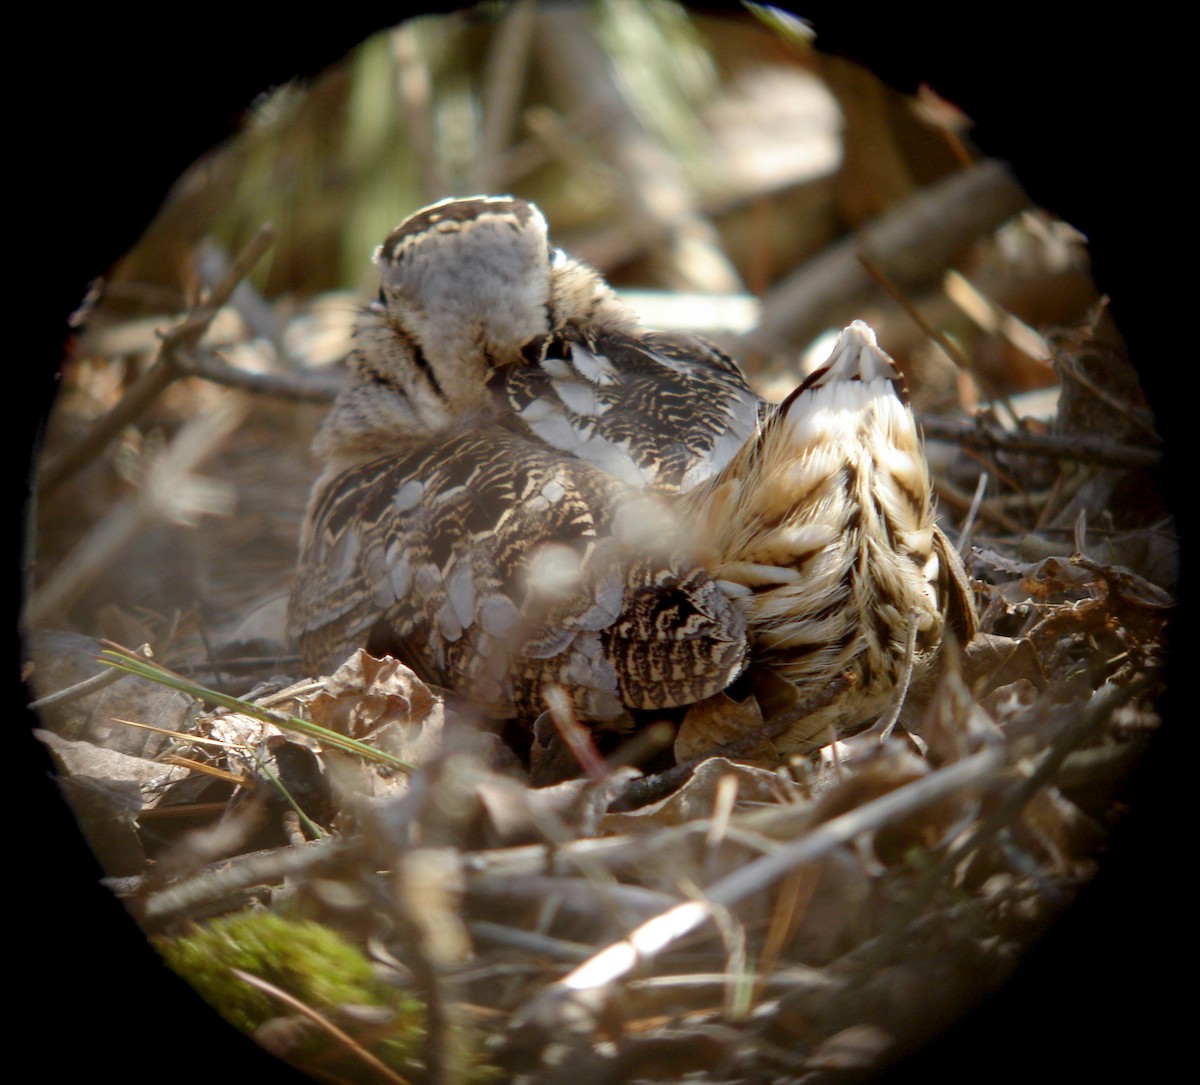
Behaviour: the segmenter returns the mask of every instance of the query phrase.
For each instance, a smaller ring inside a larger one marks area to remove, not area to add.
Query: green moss
[[[424,1004],[380,979],[362,952],[331,929],[313,921],[288,919],[269,912],[244,912],[214,920],[177,939],[161,939],[157,946],[169,965],[233,1025],[249,1034],[271,1019],[292,1014],[293,1010],[235,975],[234,969],[248,973],[280,988],[314,1010],[336,1017],[338,1007],[367,1005],[386,1008],[394,1014],[391,1024],[365,1044],[376,1056],[408,1078],[419,1079],[425,1031]],[[474,1085],[501,1080],[496,1070],[483,1061],[478,1038],[456,1029],[453,1039],[464,1055],[459,1064],[466,1067],[462,1080]],[[329,1047],[318,1032],[311,1043],[287,1058],[303,1070],[310,1058],[323,1061],[320,1049]]]
[[[270,912],[244,912],[216,919],[177,939],[160,941],[158,947],[169,964],[233,1024],[249,1033],[269,1019],[290,1012],[271,997],[237,977],[232,970],[248,972],[283,990],[319,1012],[348,1004],[384,1006],[413,1021],[410,1028],[419,1040],[423,1011],[420,1003],[380,980],[363,953],[332,930],[313,921],[287,919]]]

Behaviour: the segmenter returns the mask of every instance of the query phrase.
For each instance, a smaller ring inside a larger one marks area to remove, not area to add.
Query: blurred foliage
[[[686,11],[676,4],[658,0],[608,0],[598,5],[598,32],[612,59],[621,87],[642,123],[678,160],[701,188],[713,189],[717,183],[715,175],[721,165],[709,133],[699,119],[701,109],[719,94],[720,84],[713,54]]]
[[[621,217],[632,182],[614,170],[604,134],[610,120],[601,107],[590,108],[586,75],[567,87],[538,61],[557,48],[553,35],[563,28],[540,17],[547,6],[520,0],[515,3],[485,3],[443,15],[421,15],[373,35],[324,72],[268,90],[248,111],[242,129],[196,164],[179,180],[157,220],[113,278],[137,286],[118,291],[124,301],[146,302],[166,286],[189,298],[197,287],[186,265],[187,255],[206,236],[231,254],[244,246],[264,222],[273,224],[279,236],[272,255],[255,271],[251,282],[269,298],[361,288],[371,273],[365,258],[391,227],[418,206],[446,195],[507,191],[538,201],[564,240],[579,227]],[[772,39],[752,13],[700,16],[669,0],[598,0],[569,6],[571,25],[585,27],[605,49],[623,103],[702,197],[719,197],[728,184],[726,156],[701,117],[733,72],[762,60],[761,49]],[[779,45],[791,63],[810,64],[803,51]]]

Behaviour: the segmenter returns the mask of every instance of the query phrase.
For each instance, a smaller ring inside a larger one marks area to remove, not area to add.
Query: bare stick
[[[831,325],[840,325],[869,294],[873,284],[859,256],[864,253],[892,282],[907,290],[935,280],[972,241],[991,232],[1029,206],[1030,201],[1004,163],[987,160],[970,169],[953,174],[920,191],[894,209],[874,219],[797,270],[776,287],[765,300],[760,325],[741,340],[740,355],[765,358],[807,343]]]
[[[328,837],[297,845],[291,844],[268,851],[245,854],[216,862],[204,872],[152,893],[139,903],[137,898],[143,881],[139,880],[121,894],[142,923],[152,927],[194,909],[201,909],[258,885],[271,885],[307,872],[345,853],[345,844]]]
[[[528,1012],[541,1021],[554,1021],[569,1001],[594,1006],[603,1000],[608,988],[708,921],[714,908],[728,908],[764,889],[797,867],[813,862],[864,833],[877,830],[963,788],[991,786],[1005,761],[1001,749],[990,747],[929,774],[817,826],[814,830],[733,872],[710,886],[703,901],[684,902],[638,926],[629,936],[608,946],[536,996]]]
[[[343,384],[340,378],[252,372],[231,365],[218,356],[202,348],[196,348],[179,352],[176,358],[180,376],[195,376],[216,384],[241,390],[254,394],[289,400],[322,404],[332,402]]]
[[[396,91],[401,115],[404,119],[420,173],[423,192],[431,199],[444,193],[448,189],[439,159],[432,115],[433,87],[420,36],[422,31],[417,21],[411,20],[393,30],[391,37],[392,53],[396,76]]]
[[[956,550],[961,557],[966,555],[969,545],[975,521],[984,497],[989,477],[987,471],[982,471],[980,476],[966,516],[963,523],[956,546]]]
[[[40,697],[30,702],[29,707],[37,711],[74,701],[106,687],[126,676],[126,672],[107,669],[80,682]],[[148,644],[143,644],[135,651],[146,658],[151,658],[152,653]],[[163,732],[175,735],[175,732]]]
[[[1111,440],[1100,438],[1010,432],[968,421],[960,421],[936,416],[922,415],[918,419],[927,439],[948,441],[969,448],[1015,452],[1055,459],[1065,459],[1126,468],[1160,468],[1164,459],[1160,450],[1140,446],[1114,444]]]
[[[93,461],[108,443],[140,417],[155,399],[174,381],[187,373],[179,361],[182,355],[197,345],[220,309],[227,301],[241,281],[257,263],[274,241],[274,229],[265,224],[232,264],[202,304],[164,335],[156,361],[133,385],[117,405],[106,415],[98,419],[76,445],[58,458],[43,466],[39,472],[38,485],[42,494],[49,494],[79,470]]]
[[[503,174],[505,151],[512,141],[526,75],[536,16],[533,0],[518,0],[509,6],[500,22],[487,60],[485,89],[481,95],[484,112],[482,146],[475,159],[470,186],[471,191],[483,192],[508,187],[508,180]]]
[[[1109,721],[1115,709],[1127,701],[1145,693],[1152,683],[1144,677],[1123,687],[1107,684],[1094,692],[1080,713],[1066,726],[1023,779],[1010,788],[964,839],[955,843],[926,871],[917,887],[892,918],[887,931],[860,962],[855,982],[860,983],[906,945],[906,935],[918,915],[944,882],[945,877],[968,856],[1014,821],[1032,798],[1055,777],[1070,755]]]
[[[407,1080],[399,1075],[326,1017],[290,993],[259,977],[237,968],[231,968],[231,973],[240,979],[307,1018],[328,1034],[354,1057],[373,1069],[394,1085],[408,1085]]]
[[[610,161],[624,186],[625,235],[659,260],[672,287],[712,293],[736,293],[743,290],[737,271],[722,249],[714,225],[698,210],[699,196],[671,154],[648,134],[622,91],[609,58],[589,24],[585,8],[573,5],[539,5],[537,42],[541,67],[570,100],[566,113],[586,105],[603,111],[605,122],[600,132]],[[588,260],[588,254],[576,248],[577,254]]]
[[[972,366],[970,359],[950,337],[927,321],[907,295],[890,279],[881,267],[864,252],[858,252],[857,256],[870,277],[909,317],[922,332],[934,341],[958,369],[968,375],[990,400],[1003,406],[1015,423],[1019,418],[1007,397],[998,391],[985,374]]]

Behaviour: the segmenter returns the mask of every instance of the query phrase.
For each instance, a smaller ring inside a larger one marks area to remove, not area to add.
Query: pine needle
[[[239,712],[266,723],[316,739],[326,746],[357,755],[365,759],[390,765],[410,772],[415,770],[415,766],[389,753],[296,716],[271,711],[249,701],[213,690],[198,684],[158,664],[134,655],[123,649],[105,649],[97,658],[101,663],[180,691],[207,703]]]

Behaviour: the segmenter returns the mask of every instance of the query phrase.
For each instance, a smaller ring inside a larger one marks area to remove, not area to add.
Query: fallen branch
[[[742,338],[737,354],[745,360],[764,359],[808,343],[828,327],[844,323],[875,286],[860,257],[864,254],[872,264],[903,289],[911,289],[939,278],[963,250],[1032,205],[1005,163],[985,161],[933,183],[802,266],[774,288],[764,302],[759,326]]]
[[[197,348],[179,353],[176,359],[180,376],[195,376],[216,384],[241,390],[252,394],[303,402],[326,404],[334,400],[342,385],[340,378],[327,379],[319,376],[252,372],[229,364],[213,353]]]
[[[726,909],[763,890],[798,867],[813,862],[863,834],[877,830],[936,801],[968,787],[991,787],[1004,763],[1004,752],[991,746],[821,824],[808,833],[735,871],[710,886],[701,900],[683,902],[638,926],[629,936],[604,948],[570,973],[541,991],[522,1014],[515,1016],[511,1029],[515,1031],[533,1024],[554,1031],[568,1015],[593,1012],[605,1002],[610,987],[708,921],[715,911]]]
[[[1055,459],[1065,459],[1117,467],[1158,469],[1162,466],[1163,456],[1160,450],[1139,446],[1114,444],[1111,440],[1076,435],[1068,436],[1011,432],[983,426],[976,422],[955,420],[936,416],[923,415],[918,418],[926,439],[948,441],[968,448],[1007,451]]]
[[[53,461],[43,465],[39,473],[38,485],[42,495],[48,495],[82,468],[93,462],[107,444],[138,419],[167,387],[182,376],[189,375],[183,357],[196,347],[220,309],[228,300],[241,281],[254,267],[274,241],[274,230],[269,226],[263,226],[222,277],[202,305],[164,335],[154,364],[137,379],[121,400],[108,414],[96,420],[85,435],[73,447]]]
[[[917,888],[893,915],[888,929],[861,960],[852,984],[861,985],[878,969],[899,954],[908,943],[909,932],[930,901],[956,866],[1014,822],[1033,797],[1053,780],[1071,755],[1108,722],[1116,708],[1149,690],[1152,682],[1144,679],[1123,687],[1106,685],[1095,691],[1083,709],[1062,731],[1025,774],[974,827],[971,832],[944,853],[924,874]]]
[[[114,881],[111,885],[143,925],[151,929],[176,917],[235,897],[239,892],[261,885],[274,885],[335,860],[348,849],[341,841],[328,837],[301,844],[290,844],[269,851],[251,853],[221,860],[209,869],[185,880],[145,895],[144,879]]]

